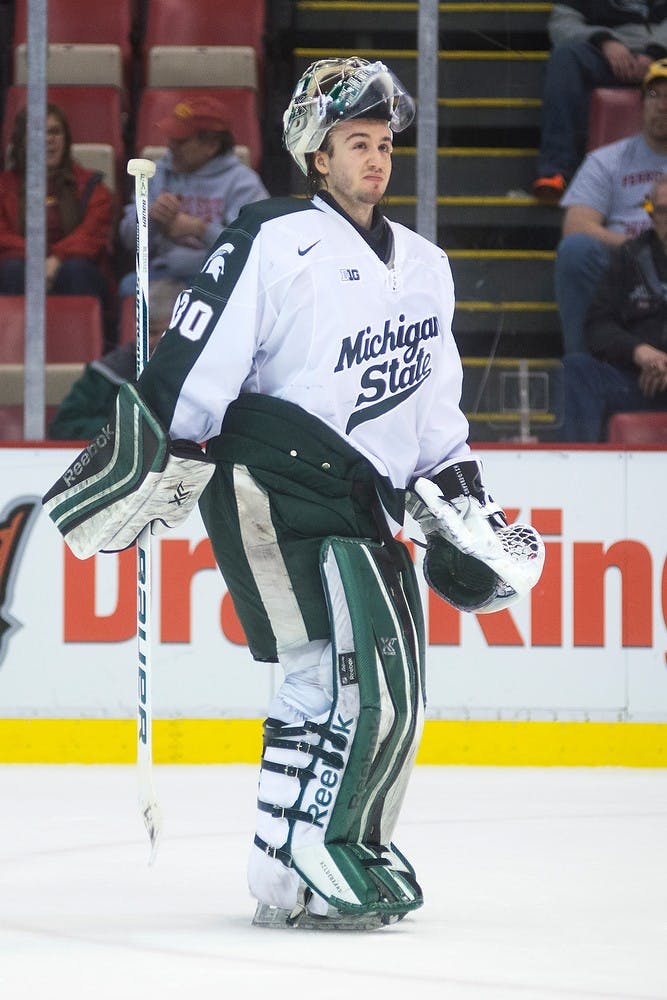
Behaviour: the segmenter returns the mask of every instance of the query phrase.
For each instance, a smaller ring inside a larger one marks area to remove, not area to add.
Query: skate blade
[[[400,916],[374,913],[362,914],[347,914],[330,907],[326,915],[314,915],[300,907],[291,911],[259,902],[252,922],[253,926],[290,930],[364,932],[378,930],[399,920]]]

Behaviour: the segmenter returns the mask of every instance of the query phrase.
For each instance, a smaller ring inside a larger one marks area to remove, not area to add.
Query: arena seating
[[[258,86],[257,61],[255,50],[249,46],[172,46],[153,46],[148,53],[146,83],[147,87],[198,87],[249,87],[257,92]]]
[[[136,304],[134,296],[126,296],[121,299],[119,326],[119,336],[118,341],[119,345],[135,342],[136,338],[136,323],[135,314]]]
[[[103,333],[100,301],[94,296],[46,296],[46,363],[83,362],[90,361],[100,356],[103,343]],[[0,363],[24,363],[25,296],[2,296],[3,323],[0,344]]]
[[[52,84],[83,85],[104,85],[115,86],[122,90],[124,86],[123,76],[122,55],[120,47],[114,44],[93,44],[49,43],[47,51],[47,83]],[[24,85],[28,83],[27,46],[24,42],[14,48],[14,84]]]
[[[155,88],[147,87],[142,91],[137,116],[135,138],[135,146],[138,152],[146,147],[164,145],[165,137],[156,124],[159,119],[166,116],[180,100],[186,100],[205,92],[215,96],[224,103],[228,110],[236,143],[249,147],[251,164],[256,170],[261,162],[262,148],[255,91],[248,88]]]
[[[592,91],[590,106],[587,146],[588,151],[626,137],[641,130],[641,95],[638,88],[598,88]]]
[[[62,108],[68,118],[73,139],[76,143],[93,143],[111,145],[115,156],[117,178],[123,174],[126,154],[122,131],[121,97],[118,88],[111,86],[82,86],[54,85],[48,87],[48,100]],[[2,129],[2,147],[5,151],[9,143],[14,120],[17,112],[26,105],[27,95],[25,86],[13,85],[8,88],[5,103],[5,113]]]
[[[112,3],[87,6],[79,0],[48,0],[48,42],[54,43],[116,45],[120,49],[125,87],[128,92],[131,84],[133,52],[132,34],[135,0],[116,0]],[[16,0],[14,24],[14,48],[27,41],[27,18],[28,0]]]
[[[647,445],[655,444],[667,445],[667,412],[661,411],[640,411],[614,414],[609,420],[607,430],[607,439],[609,443],[628,446]]]
[[[229,45],[252,46],[260,57],[262,51],[265,15],[265,0],[245,0],[241,6],[237,0],[183,0],[148,0],[143,43],[145,52],[157,45]]]
[[[101,307],[98,298],[86,296],[46,296],[46,360],[45,381],[46,423],[54,416],[58,405],[82,370],[84,364],[101,356],[103,339]],[[25,300],[23,296],[2,296],[3,327],[0,342],[0,379],[2,386],[0,401],[0,440],[20,440],[23,436],[23,397],[25,346]]]
[[[117,186],[116,167],[116,156],[112,146],[105,143],[84,143],[72,142],[72,156],[79,163],[88,169],[96,171],[102,174],[104,182],[111,191],[115,191]]]

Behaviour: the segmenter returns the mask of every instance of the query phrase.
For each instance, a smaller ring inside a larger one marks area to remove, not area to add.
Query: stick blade
[[[160,807],[156,797],[153,795],[150,799],[141,803],[141,811],[144,822],[150,841],[150,852],[148,864],[152,866],[156,857],[162,829],[162,816]]]

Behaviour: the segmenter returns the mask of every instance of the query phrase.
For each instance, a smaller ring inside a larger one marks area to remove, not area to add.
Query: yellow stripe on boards
[[[616,766],[667,767],[667,724],[576,722],[486,722],[434,721],[426,728],[417,760],[422,764],[442,764],[560,766]]]
[[[429,765],[592,766],[667,767],[667,724],[616,722],[531,722],[427,720],[416,763]],[[136,724],[134,720],[84,719],[0,719],[0,763],[81,764],[132,764],[136,759]],[[260,719],[160,719],[153,722],[154,756],[156,764],[195,764],[258,763],[261,755],[262,735]]]

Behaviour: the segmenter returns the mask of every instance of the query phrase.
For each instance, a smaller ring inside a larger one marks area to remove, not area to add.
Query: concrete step
[[[533,148],[444,147],[437,150],[437,191],[442,196],[467,195],[507,195],[512,191],[522,191],[528,198],[535,175],[537,150]],[[394,150],[392,175],[390,187],[392,194],[415,194],[417,148],[398,146]]]
[[[438,93],[440,97],[474,99],[496,99],[541,98],[545,64],[549,53],[545,50],[516,51],[502,50],[468,50],[449,49],[438,51]],[[356,55],[371,61],[379,60],[388,64],[412,95],[417,93],[417,49],[348,48],[336,47],[331,49],[298,47],[294,51],[296,74],[300,75],[314,60],[335,57],[348,57]]]
[[[536,149],[521,147],[442,147],[437,150],[437,187],[439,194],[444,196],[467,195],[500,195],[509,196],[510,192],[522,193],[524,197],[530,197],[531,186],[535,177]],[[417,149],[413,146],[403,146],[399,144],[394,148],[392,174],[389,189],[393,196],[415,195]],[[291,183],[293,192],[300,192],[303,186],[302,175],[294,163],[291,170]]]
[[[462,195],[437,197],[438,227],[502,227],[532,231],[537,228],[547,231],[553,235],[552,248],[556,244],[561,226],[562,209],[540,205],[532,196],[519,194],[515,197],[489,195],[485,196]],[[389,195],[386,199],[386,213],[388,217],[415,229],[416,196],[411,195]]]
[[[487,358],[462,357],[464,376],[461,406],[469,421],[472,440],[481,441],[523,440],[550,441],[556,440],[562,408],[562,389],[561,362],[557,359],[533,359],[519,356],[503,358],[494,355]]]
[[[541,118],[542,103],[541,98],[438,98],[438,124],[440,128],[502,130],[506,133],[526,129],[539,130]]]
[[[448,254],[455,283],[457,297],[464,300],[496,301],[521,300],[529,302],[552,303],[554,299],[554,283],[553,276],[555,255],[554,251],[450,250]]]
[[[418,3],[393,0],[367,0],[363,2],[351,2],[347,0],[298,0],[294,5],[292,28],[300,32],[311,32],[315,38],[332,31],[338,35],[369,31],[375,36],[380,32],[388,35],[417,32]],[[546,24],[552,4],[521,2],[491,3],[484,2],[441,2],[439,6],[439,37],[455,33],[497,33],[510,38],[518,34],[538,34],[546,31]]]
[[[558,357],[562,349],[560,322],[554,298],[553,275],[555,253],[543,251],[453,251],[448,252],[455,284],[456,304],[453,329],[461,353],[485,355],[496,349],[501,354],[523,353],[539,357]]]
[[[559,319],[556,304],[552,302],[509,300],[466,300],[458,298],[453,326],[456,336],[462,336],[475,333],[484,334],[496,333],[501,327],[508,334],[549,334],[560,333]]]

